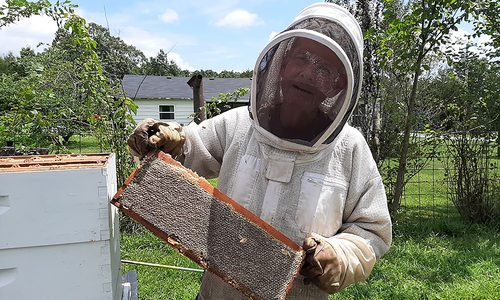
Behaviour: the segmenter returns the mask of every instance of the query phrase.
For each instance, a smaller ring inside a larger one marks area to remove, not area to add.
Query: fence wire
[[[500,173],[499,168],[500,162],[498,146],[493,135],[484,133],[473,135],[466,133],[455,133],[437,137],[443,141],[439,145],[438,151],[432,151],[433,155],[415,159],[426,159],[427,161],[420,171],[413,176],[406,184],[403,192],[401,204],[402,208],[411,211],[413,216],[423,221],[442,220],[455,220],[460,219],[472,222],[480,222],[479,216],[467,218],[463,215],[472,214],[471,210],[480,210],[490,218],[496,217],[495,213],[500,205]],[[428,151],[416,151],[423,153],[432,153]]]
[[[401,203],[403,209],[411,212],[412,218],[417,218],[421,221],[436,220],[452,220],[460,219],[459,208],[464,203],[458,203],[459,196],[457,187],[457,159],[461,159],[466,162],[471,160],[467,153],[460,153],[460,150],[464,151],[469,150],[475,153],[477,168],[475,172],[484,175],[479,179],[488,181],[483,192],[487,198],[486,202],[491,206],[500,207],[500,164],[499,151],[495,135],[482,133],[473,135],[469,133],[455,133],[440,137],[420,135],[419,138],[428,138],[441,139],[440,143],[415,143],[415,147],[427,147],[431,146],[438,147],[435,151],[421,150],[415,151],[425,156],[411,158],[413,159],[425,161],[423,166],[407,183],[404,188]],[[64,147],[55,147],[50,150],[50,154],[67,153],[97,153],[105,151],[93,136],[85,132],[80,132],[72,137]],[[48,154],[39,150],[16,148],[16,144],[2,147],[0,155],[31,155]],[[390,182],[383,170],[380,170],[386,184]],[[470,209],[466,207],[461,210]],[[470,147],[477,147],[471,150]],[[394,164],[394,157],[391,164]]]

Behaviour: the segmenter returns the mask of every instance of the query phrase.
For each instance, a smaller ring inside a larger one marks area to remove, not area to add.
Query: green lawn
[[[414,217],[415,209],[409,208],[402,212],[394,223],[394,241],[391,249],[377,264],[371,277],[368,281],[349,288],[331,299],[497,299],[500,294],[500,236],[498,231],[484,226],[468,226],[452,220],[440,221],[434,218],[429,218],[426,222]]]
[[[448,223],[436,221],[425,223],[412,221],[411,210],[402,214],[394,223],[394,242],[392,248],[377,264],[369,280],[346,289],[338,294],[331,296],[332,299],[497,299],[500,294],[500,235],[497,231],[481,226],[466,226],[459,223]],[[123,264],[124,270],[136,269],[138,273],[138,286],[140,299],[194,299],[199,287],[201,274],[153,267]],[[197,268],[197,266],[148,232],[137,235],[122,235],[122,259],[135,260],[171,265]]]
[[[478,225],[464,225],[449,206],[437,206],[425,213],[425,208],[411,205],[403,209],[394,222],[394,240],[391,249],[377,264],[369,280],[350,287],[339,293],[330,297],[331,299],[497,299],[500,294],[500,230]],[[138,273],[138,285],[140,299],[195,299],[202,274],[161,268],[123,264],[125,270],[135,269]],[[136,235],[122,234],[122,259],[133,260],[171,265],[198,268],[195,264],[173,250],[148,232]],[[436,213],[447,216],[441,219],[436,217]]]
[[[394,221],[394,240],[391,249],[376,265],[371,277],[365,282],[352,286],[337,294],[329,299],[484,299],[499,299],[500,291],[500,228],[490,228],[486,226],[463,224],[458,215],[446,196],[446,187],[443,180],[444,173],[438,164],[423,170],[409,182],[406,188],[406,198],[401,212]],[[144,300],[165,299],[194,299],[200,286],[201,273],[127,264],[122,264],[122,271],[137,270],[139,298]],[[145,231],[139,234],[122,234],[121,243],[121,259],[168,265],[196,268],[200,268],[149,232]],[[102,152],[91,137],[73,137],[68,148],[74,153]],[[435,182],[423,187],[417,182]],[[216,180],[211,180],[212,184],[216,185]]]
[[[149,300],[158,299],[195,299],[200,283],[201,273],[146,266],[131,264],[122,264],[122,269],[124,273],[130,270],[136,270],[138,279],[138,287],[139,299]],[[148,232],[140,234],[132,235],[122,234],[121,241],[121,256],[122,260],[129,260],[153,263],[172,266],[179,266],[199,269],[199,267],[194,263],[174,250],[157,237]]]
[[[104,151],[100,148],[96,139],[94,136],[86,135],[75,135],[70,138],[68,143],[66,146],[68,152],[75,153],[100,153]]]

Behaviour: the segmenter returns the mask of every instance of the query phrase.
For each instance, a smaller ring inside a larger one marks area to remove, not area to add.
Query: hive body
[[[204,179],[179,164],[166,154],[159,152],[146,159],[143,163],[131,176],[115,197],[114,203],[125,213],[144,225],[154,233],[204,268],[214,273],[230,284],[250,297],[257,299],[283,299],[301,265],[304,252],[300,247],[266,223],[213,187]]]
[[[121,286],[118,210],[108,203],[116,192],[115,157],[111,154],[90,154],[86,155],[54,155],[11,157],[0,157],[0,299],[80,299],[113,300],[122,299]]]

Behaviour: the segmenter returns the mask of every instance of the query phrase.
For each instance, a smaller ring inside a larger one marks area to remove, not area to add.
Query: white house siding
[[[136,99],[135,102],[138,106],[137,114],[134,116],[134,120],[138,122],[146,118],[150,118],[159,119],[159,105],[174,105],[174,120],[164,120],[167,121],[174,121],[179,123],[183,125],[186,125],[194,119],[190,116],[193,114],[193,103],[191,99]]]

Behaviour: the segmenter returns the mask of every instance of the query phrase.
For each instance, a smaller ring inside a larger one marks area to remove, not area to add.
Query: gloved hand
[[[171,154],[174,158],[182,153],[182,147],[185,141],[185,135],[181,126],[175,122],[159,122],[153,119],[147,118],[139,123],[136,127],[134,131],[129,137],[127,141],[132,154],[137,157],[142,158],[153,149],[158,149],[164,152]]]
[[[342,277],[342,263],[339,259],[333,247],[321,236],[313,233],[313,234],[305,239],[303,243],[303,248],[306,252],[305,262],[299,273],[304,276],[304,283],[307,284],[311,283],[311,282],[324,291],[331,294],[339,290]]]

